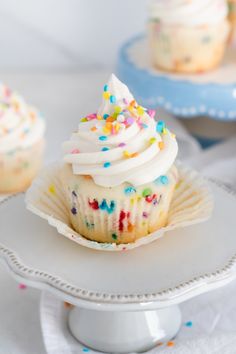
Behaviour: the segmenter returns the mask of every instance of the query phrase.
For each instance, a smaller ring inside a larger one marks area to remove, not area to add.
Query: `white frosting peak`
[[[72,164],[73,174],[84,175],[91,175],[96,184],[106,187],[110,187],[122,184],[124,182],[128,182],[136,186],[144,184],[152,181],[164,174],[170,169],[176,157],[178,149],[175,137],[165,127],[164,122],[156,123],[153,117],[153,111],[145,109],[137,104],[127,87],[112,75],[107,85],[104,86],[103,101],[98,113],[89,115],[79,123],[78,131],[72,135],[71,139],[63,145],[65,155],[64,162]]]
[[[111,95],[113,95],[116,99],[116,105],[121,107],[122,108],[126,108],[124,107],[128,105],[124,103],[123,99],[126,98],[127,101],[130,102],[134,100],[134,98],[130,92],[127,86],[120,81],[114,74],[112,74],[107,85],[109,87],[109,91]],[[98,114],[102,116],[106,113],[111,114],[113,109],[113,105],[111,105],[109,100],[103,98],[102,103],[98,110]]]
[[[14,151],[16,149],[22,149],[27,148],[32,145],[38,142],[43,136],[45,129],[45,124],[43,119],[37,115],[34,109],[26,104],[22,97],[21,97],[15,93],[12,93],[5,85],[0,85],[0,154],[2,153]]]
[[[159,19],[162,23],[172,25],[177,25],[190,26],[213,25],[218,23],[226,19],[228,11],[227,2],[226,0],[152,0],[150,8],[150,17],[153,19]]]

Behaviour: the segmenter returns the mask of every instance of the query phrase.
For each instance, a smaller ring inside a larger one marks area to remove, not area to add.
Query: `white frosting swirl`
[[[218,23],[226,19],[228,11],[227,0],[152,0],[150,7],[150,17],[153,19],[159,19],[162,23],[172,25],[194,26],[205,25],[213,25]]]
[[[0,87],[0,153],[3,153],[13,151],[17,149],[23,149],[28,147],[39,141],[43,136],[45,129],[45,124],[43,119],[37,115],[35,110],[31,107],[26,104],[22,97],[18,96],[16,93],[12,93],[6,86],[2,85]]]
[[[158,126],[163,133],[157,131],[157,124],[153,118],[153,112],[146,110],[135,102],[133,97],[126,86],[121,83],[113,74],[105,88],[103,101],[96,117],[90,116],[79,124],[78,131],[72,135],[71,139],[63,145],[65,162],[72,164],[73,174],[84,175],[90,175],[96,184],[105,187],[110,187],[122,184],[124,182],[128,182],[135,186],[141,185],[152,181],[167,172],[173,164],[177,154],[178,148],[175,137],[166,128],[162,129],[164,123],[160,122]],[[106,122],[109,120],[108,115],[113,122]],[[120,111],[117,117],[117,111]]]

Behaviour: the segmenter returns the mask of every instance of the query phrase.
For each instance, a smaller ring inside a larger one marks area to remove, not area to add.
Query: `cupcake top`
[[[36,111],[31,107],[26,104],[22,97],[15,93],[10,91],[5,85],[1,85],[0,88],[0,153],[13,152],[19,149],[23,149],[27,148],[36,143],[42,138],[45,130],[45,123],[43,119],[37,115]]]
[[[219,23],[227,17],[228,9],[226,0],[152,0],[150,8],[150,17],[161,22],[165,24],[173,25],[194,26],[199,26],[208,24],[213,25]]]
[[[111,75],[109,82],[104,87],[103,98],[102,103],[97,113],[91,114],[81,119],[77,132],[73,133],[71,139],[63,145],[64,155],[64,161],[72,165],[73,173],[77,175],[90,175],[96,184],[105,187],[111,187],[119,185],[124,182],[128,182],[135,186],[151,182],[167,172],[173,164],[177,154],[178,148],[175,136],[166,127],[163,121],[155,122],[154,117],[155,111],[146,109],[139,105],[135,100],[125,85],[117,79],[115,75]]]

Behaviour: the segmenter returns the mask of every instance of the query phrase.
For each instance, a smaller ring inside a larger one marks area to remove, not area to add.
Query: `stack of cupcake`
[[[6,194],[19,192],[27,189],[41,167],[44,148],[44,137],[45,124],[42,118],[33,107],[27,105],[23,99],[17,93],[11,92],[6,86],[2,85],[0,87],[0,194]]]

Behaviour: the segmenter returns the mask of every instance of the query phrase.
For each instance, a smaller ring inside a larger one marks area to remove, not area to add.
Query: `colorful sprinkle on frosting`
[[[165,127],[165,123],[163,121],[159,121],[158,123],[157,121],[156,130],[158,133],[163,133]]]
[[[102,135],[104,136],[99,136],[99,140],[102,141],[106,141],[108,139],[107,136],[106,136]]]
[[[108,84],[104,85],[102,104],[96,113],[92,113],[82,118],[78,131],[74,133],[73,138],[64,144],[65,162],[72,164],[74,174],[79,175],[91,175],[96,184],[105,187],[112,187],[127,182],[135,186],[144,185],[155,180],[156,176],[160,173],[167,172],[173,164],[178,150],[177,144],[174,136],[166,127],[164,121],[160,120],[157,122],[153,119],[155,114],[154,110],[147,109],[138,104],[126,86],[112,74]],[[72,156],[71,150],[78,149],[78,156]],[[162,171],[163,160],[165,160],[166,171]],[[136,172],[141,169],[145,171],[142,175]],[[133,159],[130,163],[125,159]]]

